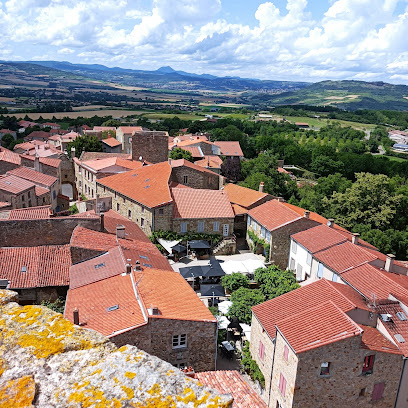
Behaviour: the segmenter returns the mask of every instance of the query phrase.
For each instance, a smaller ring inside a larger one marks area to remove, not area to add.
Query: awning
[[[227,329],[230,322],[226,316],[217,316],[216,318],[218,322],[218,329],[224,330],[222,329]]]
[[[162,238],[158,238],[157,240],[160,244],[161,245],[165,248],[167,252],[171,254],[172,252],[172,248],[177,244],[181,241],[180,240],[170,241],[166,240]]]
[[[216,297],[225,296],[225,292],[223,287],[220,285],[203,284],[201,285],[200,286],[200,292],[202,297]]]
[[[250,273],[251,275],[258,268],[265,268],[265,265],[260,260],[252,259],[249,259],[241,261],[227,261],[221,264],[221,268],[223,269],[226,274],[231,274],[236,272],[246,274]]]
[[[251,326],[247,324],[243,323],[238,324],[241,326],[242,330],[243,331],[246,338],[250,343],[251,339]]]
[[[210,245],[208,241],[202,240],[191,240],[193,241],[188,241],[188,244],[191,249],[210,249]]]

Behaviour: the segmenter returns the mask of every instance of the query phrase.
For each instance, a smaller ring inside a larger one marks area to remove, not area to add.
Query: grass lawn
[[[402,158],[398,157],[390,156],[386,155],[383,157],[387,157],[389,160],[399,162],[405,162],[408,158],[408,153],[407,155],[407,159]]]
[[[174,118],[175,116],[182,120],[193,120],[191,121],[203,119],[203,117],[201,116],[185,113],[187,114],[175,114],[155,113],[150,113],[146,114],[142,114],[143,117],[149,119],[159,119]]]
[[[221,116],[224,118],[238,119],[242,120],[249,119],[251,115],[246,114],[234,113],[231,114],[227,113],[216,113],[217,116]]]

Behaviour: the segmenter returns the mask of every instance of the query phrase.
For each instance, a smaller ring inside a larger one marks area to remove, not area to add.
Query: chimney
[[[259,188],[259,192],[263,193],[264,191],[264,182],[262,182],[264,181],[260,182]]]
[[[352,233],[352,243],[356,245],[358,244],[360,235],[359,233]]]
[[[140,262],[138,259],[135,263],[135,265],[134,270],[137,271],[142,271],[141,264],[140,266]]]
[[[104,215],[102,212],[100,215],[100,231],[103,232],[104,230]]]
[[[132,265],[129,263],[127,263],[126,266],[126,274],[130,274],[132,270]]]
[[[387,258],[385,263],[385,267],[384,269],[388,272],[392,272],[394,262],[395,258],[395,255],[391,254],[387,254]]]
[[[73,311],[73,320],[75,325],[79,325],[79,312],[78,308],[75,308]]]
[[[281,203],[285,202],[284,198],[282,197],[277,197],[278,202],[283,202]]]
[[[34,170],[40,172],[40,167],[39,156],[36,154],[34,162]]]
[[[305,218],[309,219],[310,217],[310,211],[306,210],[304,212],[304,218]]]
[[[125,239],[125,226],[121,225],[117,225],[116,230],[116,234],[117,238],[124,239]]]
[[[330,218],[329,220],[328,218],[327,226],[330,226],[328,227],[333,228],[334,224],[334,219]]]
[[[75,148],[73,147],[71,147],[71,159],[75,158]]]

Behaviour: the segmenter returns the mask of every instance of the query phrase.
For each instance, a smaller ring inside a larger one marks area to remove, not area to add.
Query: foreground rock
[[[125,346],[118,349],[104,337],[96,332],[74,326],[60,315],[43,306],[21,306],[16,303],[16,293],[0,290],[0,407],[115,407],[161,407],[165,408],[188,407],[231,407],[231,396],[220,395],[186,376],[169,364],[132,346]]]

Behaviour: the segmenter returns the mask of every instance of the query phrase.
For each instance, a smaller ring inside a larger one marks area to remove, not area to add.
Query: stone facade
[[[6,161],[0,160],[0,174],[4,174],[11,170],[15,169],[16,168],[21,166],[19,164],[11,163]]]
[[[182,233],[181,224],[186,222],[187,228],[187,232],[202,232],[208,234],[219,234],[228,237],[232,235],[234,226],[234,218],[218,218],[210,219],[173,219],[172,226],[172,231],[179,233]],[[204,229],[200,231],[199,228],[199,223],[204,223],[200,225],[204,227]],[[218,229],[213,229],[217,226],[218,224]]]
[[[209,189],[218,190],[220,187],[220,176],[215,173],[203,171],[185,166],[178,167],[173,167],[171,175],[171,181],[188,186],[189,187],[197,189]]]
[[[140,156],[145,161],[152,163],[160,163],[168,160],[168,144],[169,140],[167,132],[157,131],[143,131],[141,132],[134,132],[132,136],[132,156],[133,160],[139,160]]]
[[[60,287],[46,287],[27,289],[14,289],[19,295],[19,303],[23,305],[36,304],[40,304],[44,301],[54,302],[60,297],[65,299],[68,291],[68,286],[62,286]]]
[[[69,198],[72,200],[77,200],[78,194],[76,183],[75,171],[74,164],[73,160],[69,158],[65,155],[60,155],[61,163],[60,168],[61,176],[61,180],[60,178],[61,185],[69,184],[72,189],[72,197]],[[64,195],[64,190],[63,193]]]
[[[4,190],[0,190],[0,201],[5,202],[11,203],[12,210],[13,209],[23,208],[35,206],[37,205],[37,198],[35,192],[35,186],[33,185],[32,187],[20,193],[16,194]]]
[[[192,366],[195,371],[210,371],[215,370],[216,336],[216,323],[210,322],[205,322],[181,320],[173,320],[162,318],[157,318],[150,316],[147,324],[143,326],[115,336],[110,337],[110,340],[119,347],[126,344],[131,344],[174,365],[179,366],[183,363],[185,367]],[[174,348],[172,343],[173,337],[182,334],[187,334],[187,346],[180,348]]]

